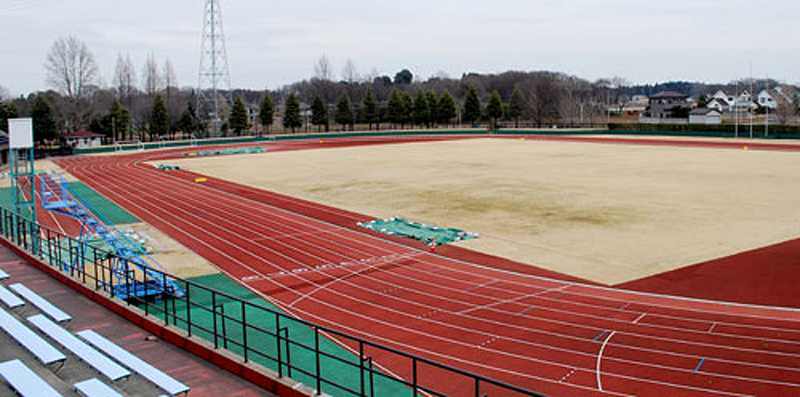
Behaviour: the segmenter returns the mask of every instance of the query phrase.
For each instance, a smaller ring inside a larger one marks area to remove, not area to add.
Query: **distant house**
[[[684,118],[691,106],[688,100],[689,96],[684,94],[672,91],[665,91],[657,94],[649,98],[649,108],[647,112],[648,117],[657,119]]]
[[[716,125],[721,124],[721,119],[722,113],[715,109],[705,108],[699,108],[691,111],[689,115],[689,124]]]
[[[762,90],[757,96],[756,102],[760,108],[766,108],[773,111],[777,109],[780,104],[794,104],[797,93],[792,87],[776,87],[776,88],[767,90]]]
[[[725,113],[731,111],[733,108],[732,102],[728,102],[727,98],[712,97],[712,99],[706,104],[706,108],[715,110],[721,113]]]
[[[103,135],[84,130],[80,130],[78,131],[62,133],[62,140],[65,146],[76,148],[83,148],[101,146]]]

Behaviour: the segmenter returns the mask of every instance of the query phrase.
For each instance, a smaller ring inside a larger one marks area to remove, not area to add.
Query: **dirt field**
[[[461,141],[318,150],[170,161],[186,169],[379,217],[399,216],[480,233],[481,239],[462,243],[466,247],[603,283],[616,284],[800,236],[800,210],[796,198],[800,190],[800,175],[796,173],[799,153],[621,145],[481,139]]]

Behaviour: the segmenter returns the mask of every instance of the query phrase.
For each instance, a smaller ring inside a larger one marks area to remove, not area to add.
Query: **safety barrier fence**
[[[510,396],[543,396],[532,391],[379,344],[324,326],[290,316],[276,309],[153,269],[149,273],[131,269],[122,280],[111,269],[118,259],[113,254],[32,222],[8,209],[0,207],[0,235],[18,247],[69,277],[106,296],[110,300],[118,300],[113,291],[114,284],[128,289],[131,299],[124,302],[131,310],[182,331],[188,338],[200,338],[217,350],[225,350],[238,356],[245,363],[257,364],[283,378],[287,377],[302,384],[317,395],[373,397],[378,396],[470,396],[479,397]],[[168,296],[147,299],[138,297],[153,294],[134,294],[136,288],[150,288],[155,282],[165,285],[172,280],[186,292],[182,297]],[[378,364],[385,364],[393,371],[383,368]]]

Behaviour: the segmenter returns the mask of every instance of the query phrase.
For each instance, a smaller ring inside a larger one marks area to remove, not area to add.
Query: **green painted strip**
[[[252,304],[246,306],[244,316],[248,325],[246,334],[249,350],[248,359],[272,371],[278,371],[277,360],[276,315],[254,305],[266,307],[278,312],[284,312],[222,273],[188,279],[190,281],[208,288],[220,291]],[[320,333],[320,351],[326,353],[320,357],[321,376],[328,381],[322,384],[322,392],[334,396],[356,396],[360,393],[361,381],[358,357]],[[316,388],[315,372],[316,374],[315,335],[313,330],[302,324],[287,317],[281,317],[279,327],[288,329],[291,362],[294,367],[291,378],[311,388]],[[210,310],[213,301],[210,291],[198,288],[190,288],[186,291],[191,301],[191,309],[187,311],[186,300],[175,301],[176,324],[172,324],[187,331],[187,318],[191,315],[192,335],[214,342],[214,313]],[[216,323],[218,335],[224,334],[228,340],[227,350],[243,357],[242,344],[245,336],[241,322],[243,316],[241,303],[218,295],[214,302],[217,306]],[[375,396],[413,397],[411,390],[400,382],[386,375],[374,375]],[[163,319],[160,303],[151,304],[149,312]],[[285,362],[287,352],[285,338],[280,349],[284,362],[284,376],[288,372]],[[368,372],[365,372],[367,395],[370,395]],[[221,335],[217,340],[221,349],[225,347]],[[165,305],[172,311],[172,300]],[[254,353],[253,349],[264,355]]]
[[[68,182],[67,187],[74,196],[90,209],[105,223],[109,225],[121,225],[137,223],[141,222],[138,218],[98,193],[87,185],[81,182]]]

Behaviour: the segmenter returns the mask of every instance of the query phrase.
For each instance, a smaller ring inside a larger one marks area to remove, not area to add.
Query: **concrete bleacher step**
[[[31,303],[44,313],[57,322],[64,322],[69,321],[73,318],[51,303],[22,284],[16,283],[8,287]]]
[[[61,397],[62,395],[23,363],[19,360],[6,361],[0,364],[0,375],[6,383],[20,395],[24,397]]]
[[[84,330],[76,334],[98,349],[114,359],[129,368],[171,395],[189,394],[190,388],[184,384],[176,380],[162,371],[156,368],[115,344],[101,335],[91,330]]]
[[[110,359],[43,315],[34,315],[26,319],[35,326],[43,333],[54,340],[87,364],[112,381],[116,381],[120,379],[127,378],[132,374],[129,371]]]
[[[0,328],[18,343],[35,356],[38,361],[45,365],[66,361],[66,356],[56,349],[41,337],[10,314],[4,310],[0,308]]]
[[[122,397],[122,395],[107,385],[96,379],[91,379],[86,381],[81,382],[74,385],[77,393],[85,397]]]
[[[0,299],[8,308],[13,309],[19,307],[24,306],[24,301],[15,295],[10,291],[4,287],[5,286],[0,285]]]

